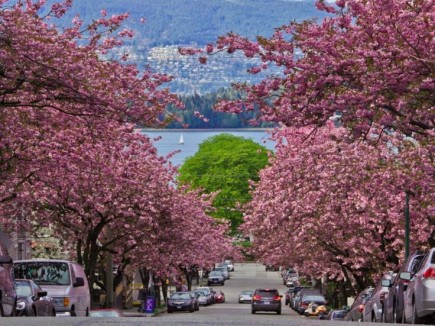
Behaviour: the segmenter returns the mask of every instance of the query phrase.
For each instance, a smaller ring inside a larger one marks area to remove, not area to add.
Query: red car
[[[216,293],[214,294],[215,298],[215,303],[224,303],[225,301],[225,294],[221,291],[219,290],[214,292]]]

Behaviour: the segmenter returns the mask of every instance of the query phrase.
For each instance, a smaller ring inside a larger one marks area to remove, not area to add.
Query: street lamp
[[[409,206],[409,199],[410,195],[414,196],[415,195],[412,191],[408,190],[406,191],[405,192],[405,259],[407,259],[409,255],[409,251],[410,233],[410,225]]]

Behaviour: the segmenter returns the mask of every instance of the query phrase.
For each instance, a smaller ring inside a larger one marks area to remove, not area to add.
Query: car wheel
[[[193,304],[189,310],[192,314],[195,310],[195,306]]]
[[[253,309],[251,309],[251,313],[254,314],[257,312]]]
[[[167,313],[173,313],[173,311],[169,309],[168,308]]]
[[[417,312],[416,306],[415,304],[415,300],[413,303],[413,312],[411,322],[413,324],[420,324],[422,322],[421,318],[418,317]]]
[[[373,311],[371,318],[371,322],[374,322],[372,323],[376,322],[376,319],[375,314]]]
[[[55,317],[56,315],[56,313],[54,309],[51,311],[51,315],[49,316]]]
[[[277,315],[281,315],[281,309],[277,311]]]

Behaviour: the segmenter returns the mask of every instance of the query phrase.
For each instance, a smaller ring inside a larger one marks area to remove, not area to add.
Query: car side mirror
[[[383,279],[381,282],[381,285],[384,287],[391,287],[392,283],[391,284],[391,280],[387,279]]]
[[[400,275],[400,279],[406,280],[409,281],[411,280],[412,276],[410,272],[401,272]]]
[[[37,294],[37,299],[39,299],[43,297],[47,296],[48,292],[47,294],[47,291],[39,291]]]
[[[84,280],[82,277],[76,277],[76,281],[73,285],[73,287],[80,287],[85,285]]]

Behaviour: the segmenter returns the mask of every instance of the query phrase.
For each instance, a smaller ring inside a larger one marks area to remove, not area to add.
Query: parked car
[[[285,300],[285,305],[288,305],[290,301],[290,296],[293,292],[293,288],[288,289],[284,294]]]
[[[278,271],[279,269],[279,267],[275,265],[268,264],[265,266],[265,270],[268,271]]]
[[[173,292],[167,300],[167,313],[171,313],[175,311],[188,311],[192,312],[196,311],[195,297],[196,296],[188,292]]]
[[[9,316],[14,316],[16,313],[16,304],[17,297],[15,288],[14,283],[14,277],[12,269],[12,265],[13,261],[11,257],[7,255],[0,255],[0,306],[0,317]],[[0,254],[6,253],[0,247]]]
[[[281,301],[282,295],[279,295],[278,289],[269,289],[259,288],[254,291],[251,306],[251,313],[254,314],[258,311],[275,311],[278,315],[281,314]]]
[[[218,290],[216,291],[215,291],[214,295],[214,299],[215,303],[224,303],[225,301],[225,296],[224,292],[223,292],[219,290]]]
[[[289,295],[289,305],[293,310],[297,310],[295,308],[295,304],[300,295],[300,291],[303,289],[312,289],[311,287],[305,286],[297,285],[293,288],[288,289],[293,291],[292,293],[290,290]],[[321,293],[317,290],[315,290],[316,293]]]
[[[367,322],[381,322],[384,320],[383,315],[383,306],[385,294],[389,291],[389,287],[383,285],[382,280],[393,280],[396,274],[391,271],[384,274],[381,279],[376,286],[373,291],[373,293],[364,306],[362,321]]]
[[[385,295],[384,299],[383,314],[384,322],[391,323],[402,323],[403,307],[403,303],[404,293],[407,288],[409,281],[403,279],[399,277],[402,272],[408,272],[415,273],[420,263],[424,256],[424,253],[421,251],[416,251],[409,256],[401,266],[394,280],[386,280],[382,281],[384,286],[388,286],[390,289]]]
[[[299,279],[299,275],[297,271],[291,268],[290,268],[282,272],[283,283],[284,285],[291,284],[295,284],[297,283]]]
[[[225,263],[227,265],[230,272],[233,271],[234,271],[234,265],[232,261],[230,260],[225,260],[224,264]]]
[[[19,316],[55,316],[55,309],[51,298],[47,296],[47,292],[41,289],[42,288],[31,280],[15,279],[15,287],[17,296],[16,315]]]
[[[366,303],[371,296],[374,290],[374,288],[372,287],[368,287],[359,293],[353,303],[345,317],[344,320],[349,321],[361,321],[362,319],[362,314]]]
[[[214,271],[220,271],[223,275],[225,279],[226,280],[230,279],[230,272],[229,272],[227,267],[226,266],[223,266],[219,267],[215,267]]]
[[[431,248],[426,254],[419,264],[416,272],[401,272],[400,277],[404,280],[409,281],[408,287],[404,293],[404,302],[403,321],[406,323],[410,322],[414,324],[430,322],[435,323],[435,248]]]
[[[122,311],[118,309],[106,308],[104,309],[95,309],[91,310],[89,316],[92,317],[98,317],[117,318],[124,317],[124,315]]]
[[[198,297],[199,305],[203,305],[205,306],[210,305],[214,303],[214,298],[213,291],[211,288],[207,287],[200,287],[192,291],[199,295]]]
[[[333,309],[335,310],[331,310],[326,317],[323,317],[319,319],[330,320],[344,320],[344,318],[348,311],[343,309]]]
[[[219,284],[223,286],[225,283],[225,279],[224,274],[220,271],[211,271],[208,276],[207,286],[208,284],[208,286],[216,284]]]
[[[296,294],[294,298],[293,306],[293,310],[294,310],[300,314],[303,314],[305,309],[308,307],[308,303],[306,303],[302,305],[303,297],[310,294],[315,295],[321,295],[320,290],[312,288],[301,288]]]
[[[56,316],[88,316],[90,311],[90,291],[86,275],[82,266],[74,262],[64,260],[39,259],[35,260],[22,260],[13,262],[15,279],[31,279],[43,289],[53,299],[53,303],[56,311]]]
[[[301,314],[305,314],[305,312],[308,308],[310,304],[314,303],[317,306],[325,306],[326,302],[325,297],[319,293],[306,293],[301,296],[298,311]]]
[[[251,303],[253,294],[254,291],[250,290],[244,290],[239,293],[239,298],[238,302],[241,303]]]

